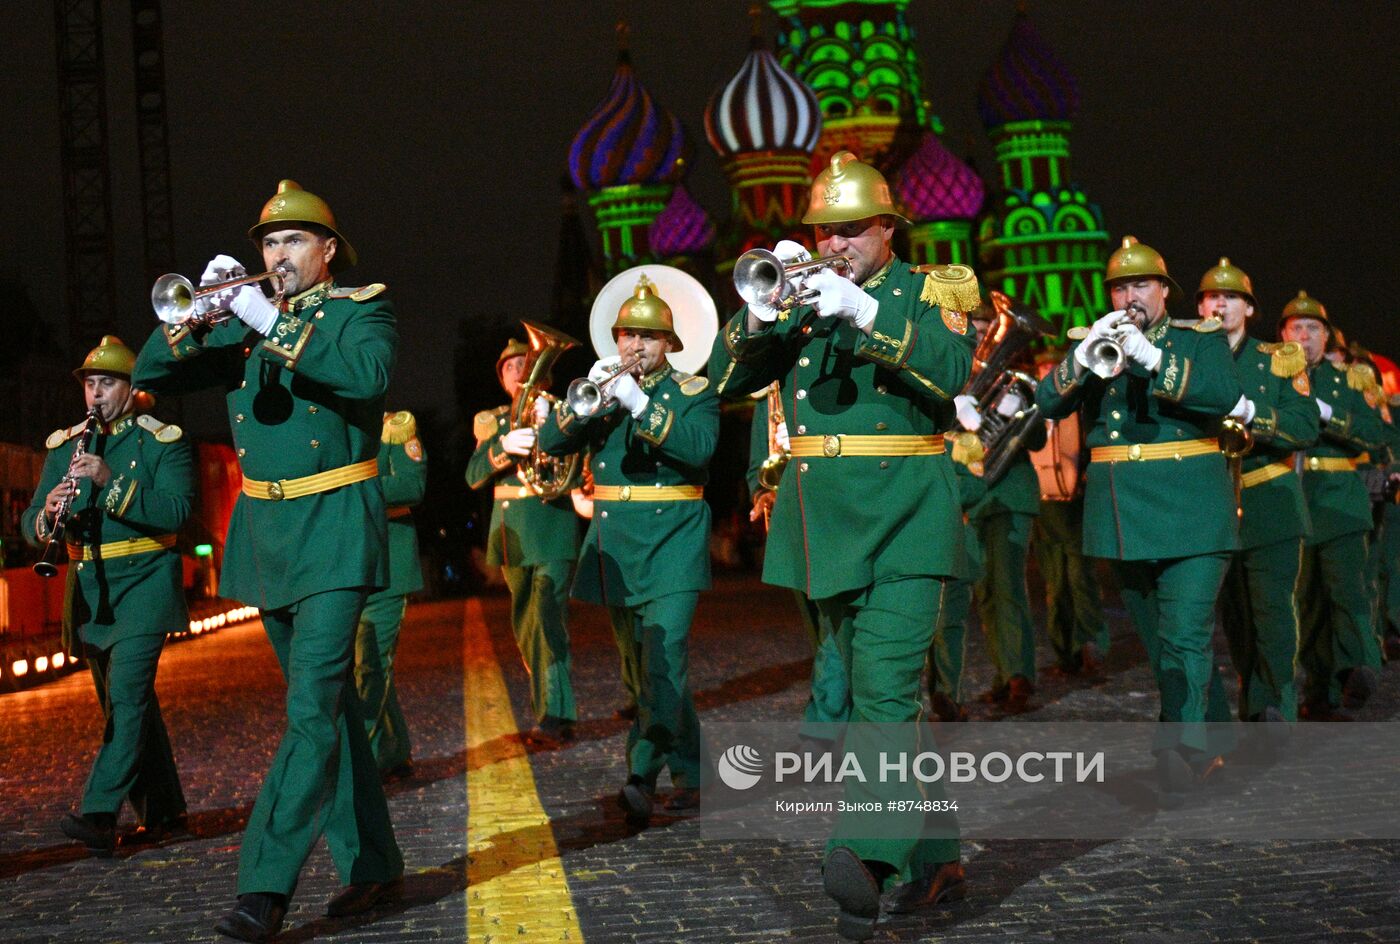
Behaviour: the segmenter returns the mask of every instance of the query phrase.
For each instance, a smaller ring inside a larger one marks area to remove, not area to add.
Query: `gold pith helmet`
[[[523,342],[511,337],[507,342],[496,361],[495,369],[498,379],[501,379],[503,365],[510,359],[517,356],[527,356],[530,348]]]
[[[1244,296],[1252,306],[1258,307],[1253,291],[1251,278],[1241,269],[1231,264],[1229,258],[1221,257],[1218,265],[1208,270],[1202,277],[1196,297],[1197,301],[1207,292],[1231,292]]]
[[[1125,236],[1119,249],[1115,251],[1109,259],[1106,268],[1105,283],[1110,285],[1117,281],[1146,277],[1153,277],[1162,280],[1170,289],[1170,294],[1180,298],[1184,294],[1168,273],[1166,264],[1160,253],[1148,246],[1139,242],[1135,236]]]
[[[1288,321],[1294,318],[1312,318],[1330,326],[1330,322],[1325,308],[1322,303],[1311,297],[1304,291],[1299,291],[1298,295],[1286,304],[1279,322],[1280,329]]]
[[[680,337],[675,333],[673,313],[669,305],[657,295],[651,281],[643,274],[637,283],[633,293],[620,307],[612,329],[614,341],[620,329],[625,328],[663,332],[669,335],[672,344],[671,351],[678,352],[684,349]]]
[[[90,374],[101,374],[121,377],[130,381],[137,355],[115,335],[104,335],[97,346],[91,350],[80,367],[73,371],[74,376],[80,379]]]
[[[286,179],[279,182],[277,193],[263,206],[259,221],[247,233],[256,246],[262,234],[269,230],[284,229],[298,223],[313,224],[326,228],[337,241],[337,251],[330,264],[331,271],[336,272],[356,264],[357,255],[352,245],[338,230],[334,215],[325,200],[305,190],[294,180]]]
[[[880,215],[891,216],[901,227],[910,225],[909,221],[896,210],[887,181],[877,169],[859,160],[852,152],[842,150],[835,153],[830,160],[830,165],[818,174],[812,184],[808,209],[802,220],[803,225],[829,224],[861,220]]]

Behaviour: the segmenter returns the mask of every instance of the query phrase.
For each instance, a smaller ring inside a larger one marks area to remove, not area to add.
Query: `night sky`
[[[616,59],[613,25],[621,15],[631,22],[633,64],[656,100],[680,117],[695,145],[689,189],[719,219],[728,211],[728,190],[703,134],[702,112],[710,93],[736,71],[748,48],[747,0],[688,2],[348,2],[165,3],[168,102],[179,271],[197,277],[209,256],[225,251],[260,269],[244,233],[281,177],[292,177],[329,200],[362,262],[343,283],[386,282],[399,311],[402,342],[391,405],[452,417],[452,352],[463,317],[482,330],[547,312],[559,225],[559,179],[571,137],[606,91]],[[1042,2],[1030,4],[1035,25],[1079,79],[1081,104],[1073,138],[1072,176],[1103,209],[1110,234],[1132,233],[1163,252],[1174,276],[1190,290],[1222,253],[1252,274],[1263,309],[1256,333],[1271,335],[1277,312],[1300,287],[1322,300],[1349,337],[1394,357],[1400,352],[1392,279],[1400,269],[1395,217],[1400,204],[1400,71],[1394,68],[1400,25],[1394,2]],[[0,35],[6,36],[6,133],[0,278],[22,280],[56,337],[67,338],[63,300],[63,221],[53,13],[48,1],[0,3]],[[974,108],[977,84],[1009,33],[1014,0],[915,0],[908,14],[923,54],[925,89],[955,151],[972,153],[985,176],[995,165]],[[154,327],[143,269],[127,3],[107,3],[106,46],[120,325],[127,341],[137,347]],[[195,432],[218,435],[227,429],[217,397],[189,403],[183,422]],[[483,340],[480,369],[489,372],[496,350]]]

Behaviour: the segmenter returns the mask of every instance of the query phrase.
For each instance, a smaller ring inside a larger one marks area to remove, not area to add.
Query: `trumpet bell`
[[[1112,379],[1123,371],[1126,361],[1126,355],[1121,345],[1113,339],[1104,337],[1092,343],[1086,355],[1086,360],[1091,371],[1101,378]]]
[[[748,304],[758,304],[773,308],[778,308],[782,304],[786,281],[783,262],[772,252],[761,247],[744,252],[736,261],[733,270],[733,282],[740,297]]]
[[[162,276],[154,283],[151,294],[152,306],[159,320],[167,324],[178,325],[189,319],[194,313],[196,290],[193,284],[188,278],[176,273],[171,273]]]

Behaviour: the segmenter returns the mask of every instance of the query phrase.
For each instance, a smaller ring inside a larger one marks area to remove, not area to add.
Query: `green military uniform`
[[[367,733],[379,770],[386,773],[403,767],[411,762],[411,739],[399,702],[394,677],[394,662],[408,596],[424,587],[412,508],[422,502],[427,486],[427,465],[423,446],[417,435],[415,418],[407,411],[385,414],[378,457],[378,472],[388,515],[389,585],[367,597],[358,625],[355,646],[355,680]]]
[[[531,703],[537,722],[549,718],[572,724],[578,716],[571,680],[571,660],[568,627],[568,596],[579,548],[577,517],[568,496],[546,502],[535,495],[518,476],[518,459],[504,452],[500,439],[510,431],[510,404],[476,414],[473,426],[477,445],[466,467],[466,482],[471,489],[494,487],[486,560],[489,565],[500,566],[511,594],[513,631],[524,663],[531,676]]]
[[[660,772],[667,767],[677,789],[700,788],[703,767],[700,730],[688,680],[688,635],[700,591],[710,587],[709,539],[711,515],[701,495],[719,432],[719,404],[706,379],[675,371],[664,363],[637,383],[650,400],[640,420],[614,404],[584,418],[562,403],[539,431],[540,448],[559,456],[585,449],[594,479],[594,512],[584,541],[572,592],[576,599],[607,606],[623,655],[625,680],[639,709],[627,737],[629,779],[653,792]]]
[[[1242,721],[1258,718],[1269,708],[1275,709],[1287,720],[1297,720],[1297,701],[1295,684],[1298,626],[1294,589],[1297,583],[1302,543],[1311,527],[1299,477],[1294,472],[1295,454],[1315,442],[1319,423],[1318,409],[1311,396],[1302,351],[1296,344],[1267,344],[1245,336],[1232,351],[1236,378],[1257,411],[1250,425],[1254,446],[1240,463],[1241,551],[1233,557],[1220,598],[1222,623],[1240,683],[1239,716]]]
[[[851,722],[911,722],[920,712],[920,679],[949,578],[964,572],[959,489],[940,434],[954,422],[952,400],[969,376],[973,340],[965,314],[941,309],[920,297],[931,281],[894,257],[860,286],[879,304],[869,336],[843,319],[822,318],[809,325],[805,306],[751,334],[743,308],[720,330],[708,367],[721,395],[748,394],[778,379],[793,450],[773,510],[763,574],[764,582],[797,590],[816,602],[835,634],[852,686]],[[959,857],[955,825],[928,826],[942,838],[918,840],[919,822],[892,815],[877,825],[857,815],[842,815],[828,849],[849,847],[862,861],[884,863],[898,873],[914,874]],[[847,780],[846,800],[861,802],[923,798],[917,784],[857,784]],[[890,751],[915,749],[913,726],[898,724],[895,738],[878,746]]]
[[[174,539],[191,512],[194,494],[193,452],[178,428],[146,415],[127,414],[96,433],[88,452],[105,460],[112,478],[99,489],[91,479],[79,478],[66,529],[68,564],[63,623],[63,648],[88,660],[106,729],[84,790],[81,813],[117,815],[124,800],[129,800],[140,825],[155,828],[172,823],[187,811],[155,688],[158,659],[167,634],[188,629],[189,618],[182,589],[181,558]],[[21,519],[21,530],[32,545],[46,545],[52,525],[45,512],[47,496],[66,474],[84,425],[55,431],[45,443],[49,450],[34,497]]]
[[[1145,336],[1162,354],[1158,370],[1151,375],[1133,363],[1109,381],[1087,371],[1077,376],[1073,349],[1038,387],[1037,401],[1047,418],[1058,419],[1080,409],[1091,454],[1085,493],[1084,553],[1114,560],[1125,601],[1150,657],[1161,693],[1161,721],[1200,722],[1207,720],[1207,696],[1219,712],[1225,703],[1211,653],[1215,602],[1232,553],[1238,548],[1238,525],[1231,474],[1214,438],[1221,418],[1235,407],[1241,394],[1219,321],[1174,321],[1163,315]],[[1204,729],[1184,729],[1180,741],[1187,749],[1207,750]]]
[[[1297,594],[1300,618],[1299,661],[1307,673],[1304,702],[1318,709],[1338,707],[1342,701],[1342,688],[1353,669],[1380,667],[1380,651],[1371,621],[1371,605],[1365,582],[1367,539],[1373,524],[1368,493],[1355,469],[1363,452],[1382,446],[1385,434],[1382,421],[1363,389],[1353,388],[1348,381],[1349,372],[1324,360],[1308,371],[1311,395],[1331,405],[1332,417],[1321,424],[1321,435],[1301,458],[1302,486],[1312,524],[1312,532],[1305,542]]]
[[[264,625],[287,680],[287,727],[249,820],[240,855],[239,893],[292,894],[301,866],[323,831],[343,882],[387,882],[401,875],[402,864],[352,678],[356,626],[368,591],[389,586],[385,501],[377,473],[384,397],[394,365],[397,337],[393,311],[379,284],[360,290],[339,287],[329,280],[283,302],[266,338],[234,318],[208,329],[172,324],[157,329],[140,353],[135,376],[142,388],[175,394],[216,387],[226,392],[234,444],[245,479],[231,517],[219,593],[261,608]]]
[[[1005,690],[1013,677],[1020,676],[1033,685],[1036,677],[1034,628],[1026,584],[1027,561],[1033,523],[1040,510],[1039,483],[1028,453],[1023,451],[1011,461],[1002,477],[987,487],[985,497],[968,511],[968,519],[976,530],[984,562],[983,573],[974,586],[980,622],[995,671],[993,692]],[[1027,436],[1026,449],[1035,451],[1046,444],[1045,424],[1036,422]]]
[[[967,518],[968,510],[978,505],[986,496],[988,489],[980,474],[980,462],[974,458],[980,451],[980,445],[970,451],[955,445],[951,452],[958,484],[960,506],[963,510],[964,568],[946,583],[943,603],[940,608],[928,655],[930,699],[937,703],[941,694],[958,707],[963,703],[962,678],[965,659],[967,622],[971,612],[973,586],[983,575],[984,563],[977,530]],[[974,439],[976,434],[964,434]]]
[[[844,722],[849,718],[849,684],[833,633],[823,630],[816,605],[796,589],[792,589],[793,597],[812,648],[813,663],[809,697],[804,713],[805,732],[820,740],[830,739],[836,729],[824,726]],[[751,429],[749,465],[746,478],[750,495],[756,497],[762,489],[759,480],[759,471],[769,452],[767,429],[769,413],[768,397],[764,396],[756,401]]]

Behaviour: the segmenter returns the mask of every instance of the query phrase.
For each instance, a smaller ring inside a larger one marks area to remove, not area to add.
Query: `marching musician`
[[[968,517],[968,512],[985,498],[988,490],[982,475],[983,448],[975,433],[967,431],[954,435],[950,453],[956,474],[963,517],[964,567],[947,582],[928,654],[929,692],[932,715],[940,721],[965,721],[970,716],[963,702],[962,679],[966,653],[966,629],[972,606],[973,588],[985,573],[977,529]]]
[[[1256,303],[1249,275],[1224,258],[1201,278],[1196,298],[1200,318],[1220,320],[1231,350],[1235,375],[1250,403],[1252,448],[1239,462],[1240,551],[1233,556],[1220,597],[1221,621],[1240,682],[1238,715],[1241,720],[1297,720],[1296,670],[1298,618],[1293,590],[1297,583],[1302,545],[1311,527],[1299,477],[1295,471],[1295,454],[1317,440],[1319,410],[1311,395],[1302,348],[1295,343],[1264,343],[1247,335],[1248,320],[1254,316]]]
[[[521,417],[524,424],[512,429],[512,411],[527,375],[528,345],[511,338],[495,361],[497,378],[511,402],[476,414],[474,424],[476,447],[466,467],[466,482],[473,490],[492,486],[493,494],[486,563],[500,567],[511,596],[511,622],[518,648],[530,677],[531,701],[536,723],[526,738],[539,745],[553,748],[572,740],[577,711],[571,680],[568,598],[579,547],[577,519],[569,497],[541,500],[521,480],[518,465],[530,455],[536,443],[536,429],[528,422],[533,417]]]
[[[1305,541],[1297,590],[1299,617],[1299,661],[1307,675],[1300,715],[1313,720],[1350,720],[1377,688],[1380,651],[1371,620],[1370,600],[1365,583],[1367,539],[1373,525],[1369,495],[1356,470],[1360,455],[1383,444],[1384,430],[1374,393],[1368,393],[1367,369],[1336,365],[1325,356],[1334,331],[1323,304],[1302,291],[1284,307],[1280,325],[1282,340],[1300,344],[1305,361],[1307,382],[1302,392],[1313,397],[1319,412],[1317,441],[1299,456],[1299,466],[1312,529]]]
[[[1159,687],[1161,721],[1186,723],[1171,734],[1165,728],[1155,741],[1161,802],[1173,806],[1214,766],[1217,751],[1199,722],[1228,719],[1207,717],[1207,707],[1224,712],[1224,692],[1213,661],[1214,606],[1231,557],[1239,543],[1233,481],[1216,435],[1223,417],[1235,413],[1246,422],[1253,417],[1233,370],[1228,345],[1215,319],[1172,320],[1167,313],[1167,298],[1180,294],[1160,253],[1129,236],[1108,260],[1105,278],[1115,310],[1098,319],[1037,390],[1037,401],[1048,418],[1057,419],[1079,410],[1091,450],[1085,490],[1084,553],[1113,560],[1125,603],[1142,638]],[[1113,352],[1122,369],[1115,373],[1100,363],[1105,352]]]
[[[1034,623],[1031,614],[1026,583],[1026,569],[1032,527],[1040,509],[1038,481],[1027,450],[1039,449],[1047,443],[1044,423],[1034,422],[1024,446],[1017,449],[1004,474],[988,484],[983,498],[968,511],[968,519],[977,532],[983,572],[973,585],[980,622],[995,672],[992,687],[981,696],[984,701],[1001,706],[1008,715],[1026,712],[1036,679]],[[976,398],[965,394],[954,398],[959,426],[975,434],[983,425]],[[994,408],[1007,420],[1030,406],[1015,389],[1008,389],[997,401]],[[994,309],[986,302],[973,311],[971,321],[978,338],[985,338],[993,326]]]
[[[155,690],[158,660],[167,634],[189,627],[176,536],[191,512],[194,495],[193,453],[181,430],[139,411],[131,380],[135,353],[115,336],[105,336],[73,374],[81,381],[91,418],[90,445],[80,454],[86,423],[53,432],[45,443],[49,450],[37,489],[20,525],[29,543],[42,546],[61,530],[70,569],[64,596],[63,651],[87,660],[106,727],[84,791],[80,812],[63,817],[60,830],[99,856],[110,856],[116,844],[115,825],[123,800],[131,803],[139,829],[123,843],[156,841],[183,823],[187,807]],[[65,526],[56,520],[65,503],[69,506]]]
[[[826,632],[834,634],[850,680],[852,705],[846,744],[872,763],[878,750],[915,752],[921,675],[947,579],[959,572],[962,555],[958,486],[941,434],[954,423],[952,400],[969,376],[973,343],[964,312],[977,305],[975,278],[959,266],[921,277],[895,256],[890,246],[896,227],[908,224],[894,207],[887,182],[876,169],[843,150],[815,177],[804,224],[815,226],[818,256],[843,255],[851,262],[844,274],[827,267],[803,280],[816,302],[788,312],[759,301],[736,312],[713,345],[708,374],[723,395],[746,395],[779,380],[792,451],[773,509],[764,568],[765,582],[798,590],[816,602]],[[961,895],[965,888],[955,824],[936,812],[928,823],[895,815],[875,824],[857,814],[842,814],[828,848],[823,871],[824,889],[839,905],[838,931],[861,941],[874,934],[881,890],[901,876],[910,878],[893,905],[902,912]],[[847,783],[847,801],[924,800],[917,784]],[[796,243],[783,242],[775,254],[786,263],[804,254]],[[958,310],[936,305],[944,280]],[[879,745],[876,721],[899,735]]]
[[[540,426],[539,446],[553,456],[585,451],[594,477],[594,513],[585,537],[572,592],[576,599],[606,606],[623,655],[624,677],[639,708],[627,738],[628,777],[618,799],[630,820],[644,825],[652,814],[659,774],[669,768],[673,790],[664,808],[678,812],[698,807],[702,772],[701,731],[688,680],[689,633],[700,591],[710,587],[709,537],[711,515],[702,495],[719,432],[719,402],[706,379],[673,369],[666,356],[684,349],[672,308],[643,273],[610,327],[619,357],[599,359],[588,375],[606,397],[595,411],[582,414],[565,401]],[[550,410],[542,397],[536,410]]]
[[[267,267],[285,271],[276,305],[253,283],[229,288],[213,297],[234,316],[210,326],[194,319],[162,326],[146,341],[134,377],[145,388],[176,393],[212,388],[225,391],[234,443],[244,478],[231,518],[219,594],[257,607],[287,682],[287,725],[243,835],[238,874],[238,904],[215,925],[221,934],[261,942],[279,931],[302,866],[322,833],[345,888],[328,902],[325,912],[334,917],[362,912],[400,891],[403,865],[351,675],[357,624],[368,592],[389,586],[385,504],[377,459],[388,387],[398,340],[394,313],[381,284],[342,289],[332,276],[357,260],[325,200],[284,179],[248,233]],[[215,284],[243,271],[237,260],[222,254],[210,262],[202,281]]]
[[[389,586],[368,595],[356,631],[354,676],[368,739],[382,778],[387,781],[402,779],[412,775],[411,740],[399,702],[394,672],[399,635],[409,595],[423,588],[417,533],[411,510],[423,501],[427,484],[427,464],[424,448],[418,436],[415,417],[410,411],[385,412],[377,460],[379,479],[386,503],[389,568]]]

